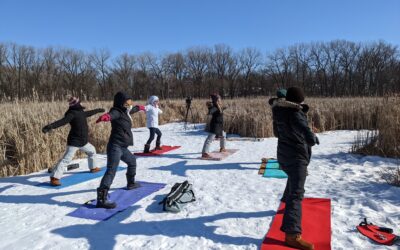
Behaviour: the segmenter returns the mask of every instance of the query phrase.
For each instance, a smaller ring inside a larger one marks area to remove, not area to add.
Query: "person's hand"
[[[206,102],[206,106],[209,108],[213,107],[213,103],[211,101],[207,101],[209,102]]]
[[[96,123],[103,122],[107,122],[111,121],[111,117],[109,113],[105,113],[107,114],[104,114],[97,119]]]
[[[316,135],[315,137],[315,142],[318,146],[320,143],[319,139]]]
[[[48,125],[44,127],[43,126],[42,131],[43,133],[47,133],[51,131],[52,130],[51,126]]]

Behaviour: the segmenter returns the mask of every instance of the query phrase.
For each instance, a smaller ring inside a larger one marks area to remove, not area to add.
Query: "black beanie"
[[[218,95],[220,94],[215,93],[213,94],[210,95],[210,96],[213,103],[217,103],[218,100],[222,98]]]
[[[297,87],[291,87],[287,89],[286,98],[286,100],[292,102],[297,103],[299,104],[303,102],[305,98],[304,93],[302,89]]]

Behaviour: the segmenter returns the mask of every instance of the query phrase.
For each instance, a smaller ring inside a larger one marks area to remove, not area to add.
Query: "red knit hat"
[[[69,98],[68,103],[69,101],[69,106],[71,107],[76,105],[80,103],[80,101],[78,97],[75,97],[73,96]]]

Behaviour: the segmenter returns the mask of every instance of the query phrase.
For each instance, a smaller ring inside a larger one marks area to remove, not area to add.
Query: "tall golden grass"
[[[382,100],[382,105],[379,106],[376,112],[376,126],[374,131],[361,131],[358,135],[351,152],[366,155],[377,155],[387,157],[400,158],[400,98],[398,97],[386,98]],[[384,169],[381,172],[381,178],[391,185],[400,186],[400,166],[394,169],[390,168]]]
[[[0,104],[1,113],[0,128],[0,176],[10,176],[26,174],[48,168],[55,164],[65,150],[66,142],[69,126],[65,126],[55,130],[48,134],[42,134],[41,127],[62,117],[67,108],[66,102],[38,102],[34,101],[28,102],[17,101],[17,102]],[[400,141],[399,120],[399,98],[311,98],[306,100],[311,108],[308,116],[310,124],[318,131],[347,129],[351,130],[358,129],[374,130],[380,128],[378,147],[389,153],[393,145],[398,149]],[[233,133],[248,137],[272,137],[271,109],[267,103],[268,98],[261,98],[225,100],[222,104],[227,107],[224,122],[225,129],[229,133]],[[99,152],[104,152],[110,132],[109,123],[94,124],[98,116],[89,117],[90,141]],[[161,106],[165,113],[160,116],[160,124],[179,121],[183,121],[186,113],[186,103],[181,100],[168,100],[162,102]],[[206,100],[193,100],[192,104],[193,116],[189,115],[189,122],[202,123],[207,122],[207,115]],[[99,102],[83,103],[88,110],[101,107],[107,110],[112,106],[112,102]],[[145,126],[145,114],[134,114],[133,118],[134,127]]]

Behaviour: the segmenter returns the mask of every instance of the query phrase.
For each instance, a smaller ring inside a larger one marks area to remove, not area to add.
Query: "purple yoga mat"
[[[101,220],[106,220],[111,217],[117,213],[122,211],[126,209],[138,201],[147,196],[165,187],[166,184],[160,183],[138,182],[141,186],[139,188],[131,190],[123,189],[118,189],[113,192],[109,194],[109,200],[117,203],[117,207],[113,209],[96,208],[96,200],[88,204],[86,204],[74,211],[68,214],[68,215],[73,217],[89,219],[103,221]]]

